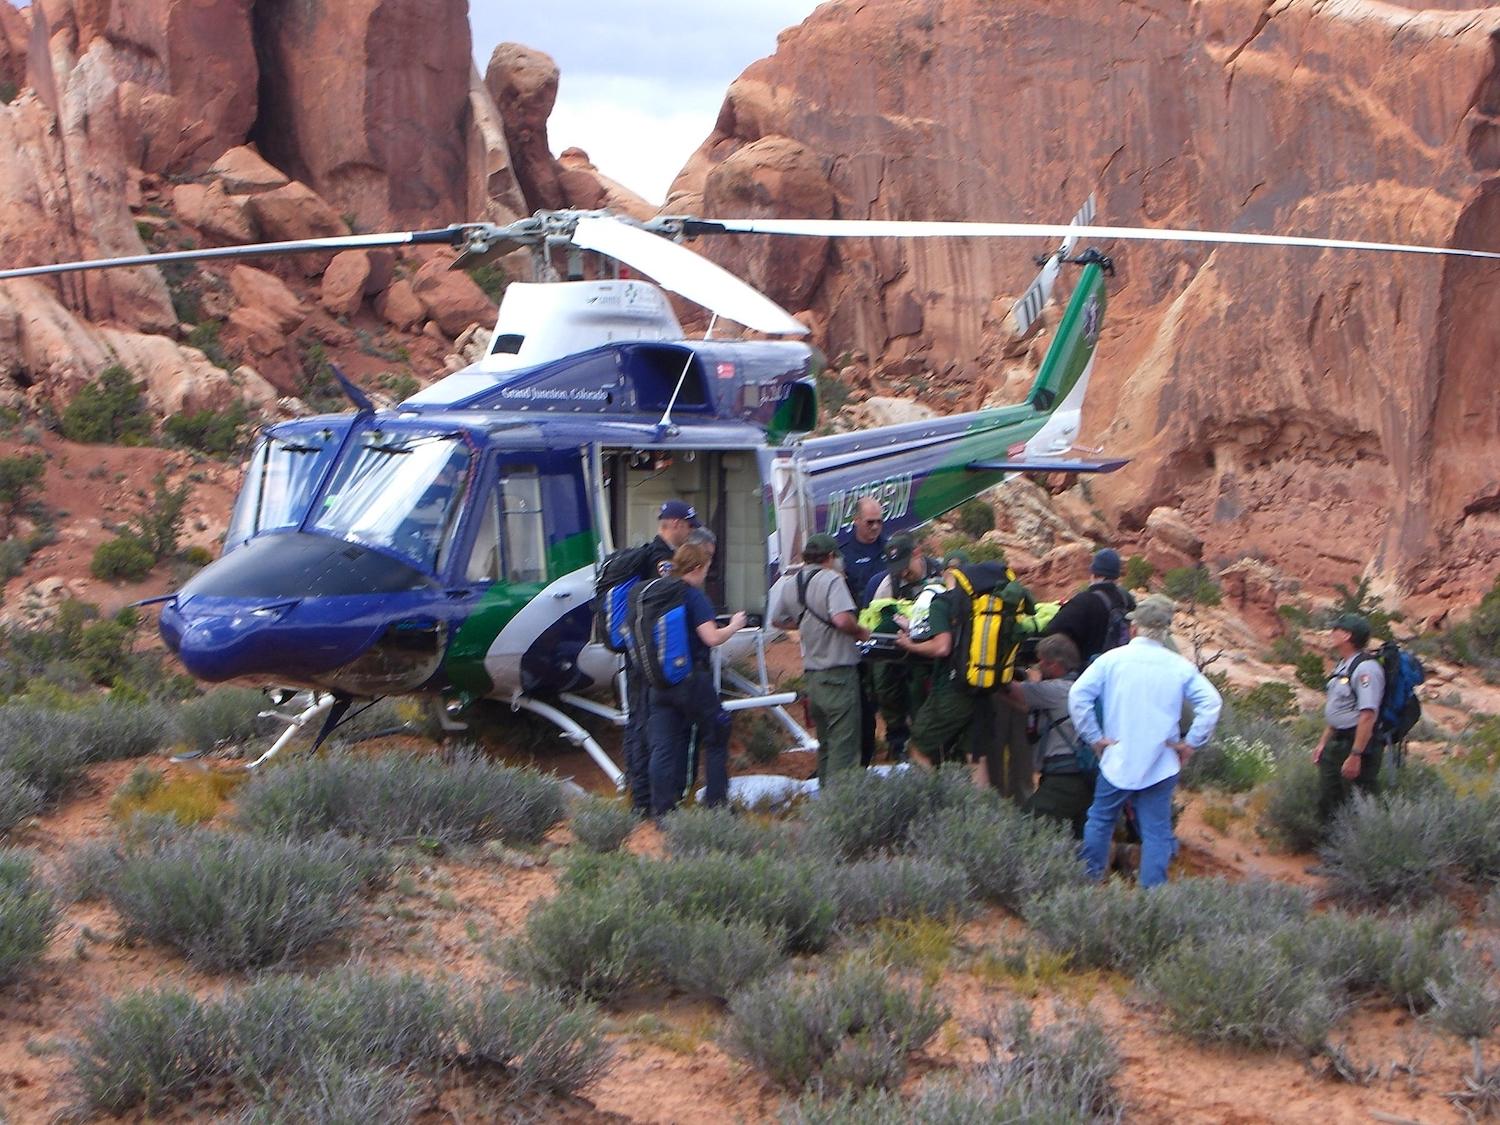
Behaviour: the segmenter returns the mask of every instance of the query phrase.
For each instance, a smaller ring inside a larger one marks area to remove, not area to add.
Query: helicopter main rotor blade
[[[784,310],[743,281],[708,260],[670,240],[607,217],[592,216],[580,218],[570,240],[575,246],[610,256],[653,278],[656,282],[719,315],[753,329],[767,333],[807,335],[808,329]]]
[[[186,262],[259,256],[420,244],[460,244],[472,228],[464,225],[435,230],[340,236],[179,251],[70,262],[0,270],[0,280],[33,276],[50,275],[87,270],[159,265],[172,262]]]
[[[1053,224],[878,220],[801,220],[723,219],[719,220],[693,220],[684,224],[686,234],[741,233],[860,238],[1005,237],[1015,238],[1070,237],[1168,242],[1187,242],[1368,251],[1500,260],[1500,252],[1423,245],[1215,231],[1107,226],[1072,226]]]

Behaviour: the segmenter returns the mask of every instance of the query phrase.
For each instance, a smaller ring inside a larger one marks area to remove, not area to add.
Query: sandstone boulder
[[[558,180],[568,207],[583,209],[605,209],[640,219],[651,218],[657,209],[637,194],[600,172],[584,151],[575,147],[564,150],[557,160]]]
[[[285,241],[337,236],[349,233],[348,225],[321,197],[305,184],[293,181],[281,187],[249,196],[248,206],[266,239],[270,241]]]
[[[558,170],[548,142],[547,121],[556,99],[559,73],[556,63],[543,52],[515,43],[501,43],[492,52],[485,75],[485,84],[496,105],[501,107],[505,134],[516,178],[529,210],[565,207],[566,197],[558,178]]]
[[[352,316],[361,308],[373,272],[369,255],[361,250],[349,250],[336,254],[323,274],[321,285],[320,300],[324,308],[333,315]]]
[[[1224,603],[1236,610],[1262,640],[1272,640],[1286,631],[1286,623],[1277,612],[1279,603],[1281,582],[1277,573],[1265,563],[1249,558],[1236,561],[1219,573],[1218,580]]]
[[[936,416],[937,412],[928,405],[908,399],[885,396],[872,396],[858,406],[853,413],[856,428],[866,428],[925,420]]]
[[[471,67],[469,95],[471,121],[468,142],[469,198],[467,212],[473,218],[483,217],[498,223],[509,223],[529,212],[517,178],[501,113],[477,69]]]
[[[412,283],[405,278],[394,280],[376,299],[376,310],[380,316],[398,330],[409,330],[426,316],[426,307],[413,291]]]
[[[1147,518],[1145,529],[1146,535],[1159,546],[1177,552],[1193,562],[1201,561],[1203,553],[1203,539],[1187,522],[1180,510],[1160,507],[1153,510]]]
[[[173,187],[173,205],[179,220],[220,241],[232,244],[248,243],[254,240],[255,232],[242,197],[229,196],[221,183],[216,181],[206,185],[191,183],[181,184]]]
[[[208,168],[208,174],[217,178],[226,192],[234,194],[254,194],[284,187],[291,182],[288,176],[264,160],[252,146],[240,145],[227,150]]]
[[[496,306],[465,271],[450,269],[447,258],[439,256],[430,259],[421,266],[412,280],[412,292],[430,318],[450,340],[474,324],[493,325],[497,314]]]
[[[229,280],[232,291],[243,307],[254,309],[267,315],[283,337],[297,327],[308,316],[308,309],[298,296],[276,275],[245,265],[238,265],[232,269]]]

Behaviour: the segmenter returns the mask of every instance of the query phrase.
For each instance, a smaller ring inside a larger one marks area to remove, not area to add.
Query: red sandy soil
[[[912,1079],[983,1058],[975,1025],[1021,998],[1049,1020],[1056,1004],[1088,1005],[1112,1030],[1124,1061],[1119,1080],[1130,1120],[1215,1123],[1272,1121],[1365,1122],[1375,1113],[1418,1123],[1462,1120],[1442,1094],[1460,1088],[1471,1056],[1466,1045],[1387,1005],[1366,1005],[1345,1021],[1335,1036],[1360,1065],[1380,1068],[1380,1077],[1365,1087],[1332,1080],[1293,1055],[1198,1048],[1164,1031],[1159,1015],[1144,1006],[1126,979],[1108,974],[1064,974],[1044,984],[985,971],[986,955],[1024,938],[1025,926],[1001,911],[990,910],[960,929],[935,985],[954,1016],[914,1066]],[[387,888],[366,904],[351,937],[306,966],[314,971],[350,959],[467,980],[493,977],[504,940],[518,932],[532,904],[554,893],[557,871],[548,858],[571,843],[568,831],[559,827],[536,854],[486,852],[408,860]],[[238,981],[195,972],[170,951],[121,939],[121,923],[107,905],[68,906],[47,955],[38,968],[6,992],[0,1014],[0,1107],[12,1122],[49,1121],[66,1110],[74,1096],[62,1044],[104,999],[137,988],[170,983],[204,995],[218,994]],[[617,1052],[611,1071],[579,1098],[539,1110],[548,1120],[677,1122],[770,1120],[778,1111],[783,1094],[714,1042],[724,1016],[717,1005],[658,996],[639,997],[608,1013]],[[1204,823],[1202,808],[1220,799],[1189,795],[1180,830],[1185,850],[1178,871],[1238,878],[1267,877],[1315,887],[1318,880],[1302,871],[1308,857],[1278,855],[1256,840],[1245,819],[1231,821],[1224,834]],[[95,766],[62,804],[14,840],[57,866],[71,846],[112,832],[108,799],[137,763],[119,762]],[[487,1120],[499,1115],[492,1093],[458,1083],[424,1114],[424,1121]],[[165,1120],[192,1121],[229,1108],[222,1095],[176,1111]],[[645,825],[628,842],[633,852],[660,853],[660,837]],[[554,761],[565,773],[582,763]],[[1500,1062],[1500,1050],[1488,1049],[1487,1062]]]

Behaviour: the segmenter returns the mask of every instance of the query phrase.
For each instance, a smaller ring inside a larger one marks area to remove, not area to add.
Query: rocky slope
[[[715,129],[677,179],[667,210],[730,215],[1063,221],[1092,189],[1100,192],[1099,222],[1279,232],[1500,248],[1500,10],[1426,10],[1374,0],[1207,0],[1101,5],[1075,0],[914,0],[877,4],[833,0],[781,37],[776,54],[751,66],[729,90]],[[1118,272],[1084,437],[1136,458],[1128,469],[1093,486],[1107,517],[1132,532],[1160,505],[1178,505],[1206,537],[1206,558],[1265,557],[1290,574],[1322,584],[1345,580],[1366,566],[1418,608],[1471,599],[1490,584],[1500,559],[1500,405],[1492,374],[1500,335],[1500,271],[1492,266],[1314,252],[1114,244]],[[711,251],[811,317],[832,346],[888,361],[913,357],[935,387],[980,401],[1005,377],[1003,313],[1032,273],[1030,244],[811,242],[784,251],[742,246]]]

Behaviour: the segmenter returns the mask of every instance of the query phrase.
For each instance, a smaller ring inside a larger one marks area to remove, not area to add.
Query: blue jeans
[[[1177,780],[1177,774],[1141,790],[1125,790],[1114,787],[1100,772],[1096,782],[1094,798],[1088,811],[1083,836],[1082,854],[1088,876],[1096,880],[1102,878],[1108,861],[1110,845],[1120,810],[1128,799],[1132,804],[1142,840],[1139,884],[1143,889],[1166,883],[1168,866],[1178,849],[1171,821],[1172,796]]]
[[[693,672],[684,682],[669,688],[651,688],[646,733],[649,752],[649,773],[652,816],[660,817],[677,806],[697,770],[690,765],[690,749],[694,727],[705,756],[706,774],[705,806],[723,805],[727,800],[728,778],[728,745],[733,717],[722,708],[711,674],[706,669]]]

